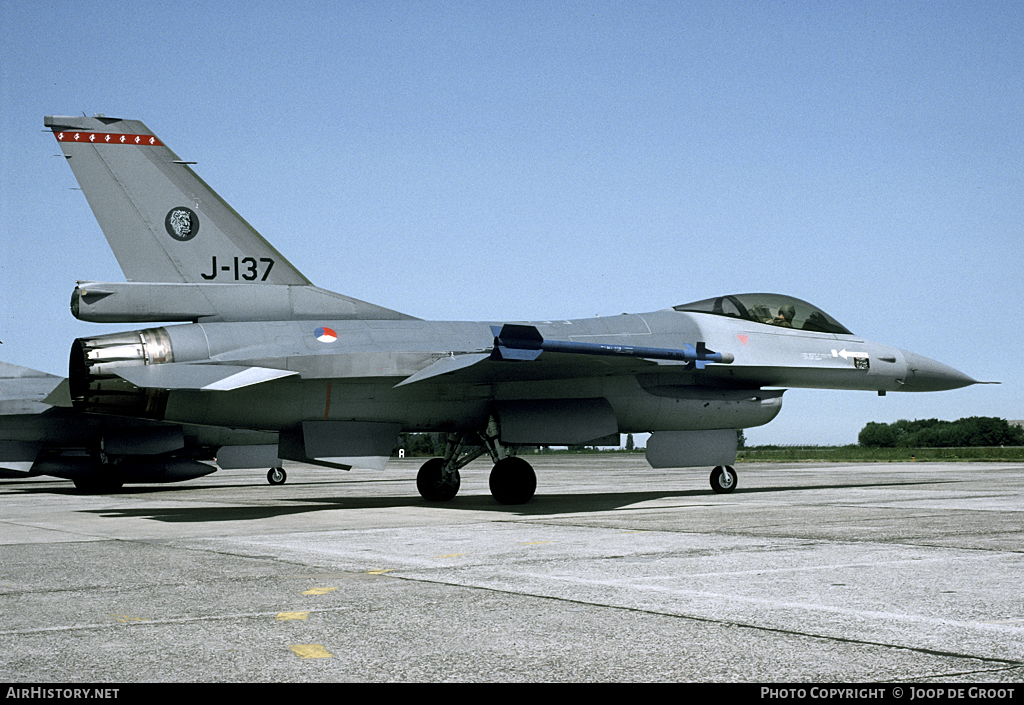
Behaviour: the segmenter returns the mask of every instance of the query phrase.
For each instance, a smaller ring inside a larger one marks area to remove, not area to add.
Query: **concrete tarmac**
[[[740,464],[738,489],[730,496],[711,493],[705,470],[651,470],[641,456],[609,455],[527,456],[538,472],[538,495],[527,505],[503,508],[491,499],[486,485],[490,464],[479,460],[464,469],[461,494],[449,504],[428,505],[415,492],[416,460],[393,461],[384,473],[334,471],[290,464],[287,485],[269,486],[264,471],[225,471],[177,485],[130,486],[118,493],[79,496],[69,482],[44,477],[0,482],[0,683],[420,681],[1017,682],[1024,680],[1024,465],[1008,463]]]

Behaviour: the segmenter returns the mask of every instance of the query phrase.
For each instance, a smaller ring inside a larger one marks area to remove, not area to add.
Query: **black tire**
[[[498,503],[505,505],[525,504],[535,495],[537,481],[535,473],[531,465],[520,457],[508,457],[496,462],[490,474],[489,483],[491,494]]]
[[[710,477],[710,483],[714,492],[720,494],[727,494],[734,491],[738,483],[738,479],[737,474],[731,466],[717,466],[712,471]]]
[[[444,460],[440,458],[432,458],[422,465],[417,474],[417,488],[422,497],[429,502],[448,502],[456,496],[461,484],[460,475],[457,470],[447,482],[443,479]]]
[[[268,471],[267,478],[269,485],[284,485],[288,477],[285,471],[281,466],[276,468],[272,468]]]

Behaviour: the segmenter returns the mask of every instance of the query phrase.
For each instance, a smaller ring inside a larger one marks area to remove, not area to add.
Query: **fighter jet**
[[[278,432],[280,458],[333,467],[383,468],[399,432],[445,432],[447,451],[423,464],[416,479],[419,492],[428,501],[448,501],[458,493],[461,467],[485,453],[494,463],[489,482],[493,497],[503,505],[528,502],[536,491],[536,474],[515,448],[542,445],[618,445],[620,433],[651,433],[645,454],[652,467],[713,467],[709,481],[715,493],[730,493],[736,486],[737,430],[766,424],[778,414],[786,387],[876,391],[938,391],[976,384],[976,380],[937,361],[857,336],[817,306],[778,293],[724,295],[651,312],[576,320],[459,322],[427,321],[316,287],[266,241],[141,122],[121,119],[47,116],[44,124],[52,130],[129,282],[79,282],[72,296],[73,315],[90,322],[175,324],[74,340],[68,378],[75,408],[85,412],[170,422]]]
[[[4,477],[15,478],[49,475],[73,481],[78,489],[89,492],[114,490],[127,483],[169,483],[193,479],[215,472],[218,466],[210,464],[215,458],[222,467],[258,467],[261,463],[281,464],[271,459],[277,451],[276,435],[256,431],[168,424],[146,420],[86,414],[60,402],[66,392],[65,378],[0,361],[0,471]]]

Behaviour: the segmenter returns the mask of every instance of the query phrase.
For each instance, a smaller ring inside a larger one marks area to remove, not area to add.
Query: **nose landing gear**
[[[711,473],[710,478],[710,483],[712,488],[715,493],[724,494],[730,493],[736,488],[737,482],[737,474],[733,467],[729,466],[716,466]]]

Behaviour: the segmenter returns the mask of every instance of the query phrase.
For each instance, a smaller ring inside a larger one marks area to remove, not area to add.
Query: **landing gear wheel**
[[[266,477],[270,485],[284,485],[287,479],[287,475],[284,469],[280,467],[270,468]]]
[[[496,462],[490,475],[489,484],[492,495],[498,503],[506,505],[524,504],[533,497],[536,489],[536,475],[531,465],[520,457],[507,457]]]
[[[446,480],[444,476],[444,458],[432,458],[422,465],[417,474],[417,488],[422,497],[429,502],[444,502],[453,499],[456,495],[460,487],[461,479],[457,470]]]
[[[712,471],[710,477],[710,483],[712,488],[715,493],[724,494],[730,493],[736,488],[737,482],[737,472],[730,466],[717,466]]]

